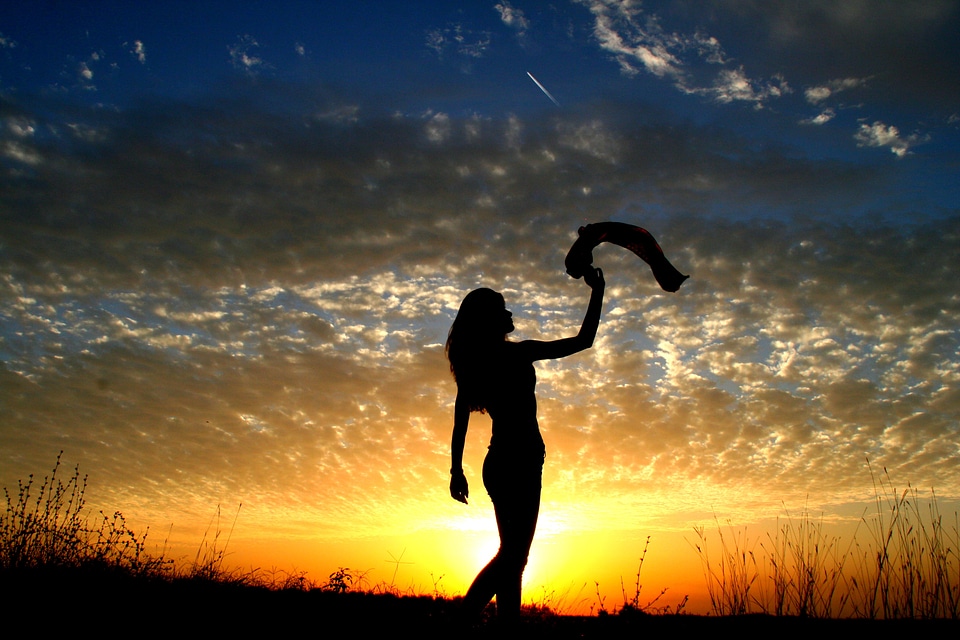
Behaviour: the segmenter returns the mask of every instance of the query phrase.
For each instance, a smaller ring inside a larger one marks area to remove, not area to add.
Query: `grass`
[[[61,575],[66,571],[82,572],[86,575],[109,573],[135,579],[169,581],[183,580],[206,581],[242,586],[266,586],[284,589],[306,589],[316,587],[304,574],[275,570],[246,572],[226,567],[224,562],[232,528],[224,536],[218,507],[192,561],[179,566],[162,551],[154,556],[146,552],[149,529],[140,535],[129,528],[122,513],[87,515],[85,508],[86,476],[81,476],[77,465],[69,477],[63,478],[60,453],[51,472],[40,481],[31,474],[26,481],[19,481],[15,495],[4,487],[6,509],[0,516],[0,573],[21,576],[28,572],[56,572]]]
[[[31,476],[12,493],[4,489],[7,509],[0,516],[0,583],[15,596],[9,610],[31,611],[41,619],[57,606],[58,593],[82,616],[89,607],[107,606],[113,611],[138,612],[146,599],[217,616],[216,607],[236,611],[235,624],[243,631],[253,609],[264,619],[291,604],[264,606],[264,594],[283,593],[289,598],[299,594],[313,598],[308,605],[301,603],[285,615],[302,615],[303,608],[336,616],[349,612],[376,620],[387,620],[367,609],[388,610],[413,621],[449,619],[458,602],[442,588],[443,575],[432,576],[432,593],[400,592],[393,583],[370,585],[366,572],[340,567],[323,581],[312,581],[305,572],[270,570],[242,571],[225,566],[226,552],[240,509],[225,532],[218,507],[192,561],[178,565],[164,556],[146,553],[147,531],[139,535],[129,528],[121,512],[87,514],[84,497],[87,481],[77,467],[65,478],[59,456],[51,472],[40,481]],[[925,500],[916,489],[896,490],[886,471],[878,478],[873,471],[875,503],[865,511],[855,534],[848,542],[827,533],[823,523],[805,509],[795,516],[785,512],[775,532],[761,539],[751,539],[746,529],[716,523],[716,532],[697,527],[693,546],[700,557],[713,614],[722,617],[752,614],[809,619],[852,618],[875,620],[960,620],[960,522],[944,520],[934,492]],[[622,604],[608,611],[597,582],[594,620],[617,619],[617,624],[633,624],[630,620],[685,619],[686,598],[674,606],[660,604],[667,591],[646,595],[640,578],[651,540],[647,538],[631,588],[621,582]],[[583,587],[560,594],[546,590],[523,610],[529,624],[557,625],[567,612],[584,604]],[[399,599],[411,603],[403,614],[396,609]]]
[[[878,478],[873,474],[876,498],[873,517],[863,519],[869,542],[863,546],[856,542],[850,554],[852,569],[849,587],[853,597],[851,604],[853,614],[866,617],[902,618],[960,618],[960,522],[956,513],[946,527],[933,489],[929,500],[923,501],[914,487],[897,492],[884,468],[884,474]]]
[[[716,541],[711,541],[705,528],[695,528],[696,540],[692,543],[700,558],[714,615],[762,614],[819,618],[908,619],[960,619],[960,523],[955,512],[952,523],[944,521],[934,492],[925,500],[915,488],[896,490],[886,470],[879,476],[870,469],[875,495],[873,507],[864,512],[854,535],[846,542],[825,532],[822,522],[805,510],[795,518],[788,514],[778,521],[778,529],[764,540],[750,539],[745,531],[716,521]]]

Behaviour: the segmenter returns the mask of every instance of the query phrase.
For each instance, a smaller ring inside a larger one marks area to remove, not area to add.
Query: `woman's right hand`
[[[456,500],[465,504],[467,504],[467,499],[469,494],[468,483],[466,478],[462,471],[452,474],[450,484],[450,492],[452,497]]]
[[[584,280],[592,289],[596,290],[598,289],[602,291],[605,286],[605,281],[603,275],[602,270],[598,268],[588,268],[584,274]]]

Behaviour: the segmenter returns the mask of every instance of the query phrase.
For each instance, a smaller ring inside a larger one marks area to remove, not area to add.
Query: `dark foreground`
[[[29,572],[0,572],[0,609],[8,619],[22,619],[49,633],[99,627],[127,635],[164,633],[190,638],[215,634],[220,637],[289,633],[361,637],[406,635],[409,631],[419,638],[504,637],[503,631],[493,619],[467,627],[457,624],[457,601],[427,596],[288,590],[278,590],[194,579],[173,581],[71,572],[34,570]],[[624,638],[663,633],[668,637],[722,638],[734,633],[738,637],[867,637],[871,638],[960,637],[960,620],[826,620],[754,615],[723,617],[686,615],[649,615],[563,616],[542,612],[530,612],[521,619],[519,632],[525,637],[562,638]]]

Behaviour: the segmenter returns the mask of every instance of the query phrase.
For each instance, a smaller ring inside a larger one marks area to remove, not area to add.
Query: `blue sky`
[[[958,432],[960,369],[957,278],[960,135],[960,5],[955,2],[585,2],[367,3],[23,3],[0,16],[0,479],[5,486],[49,466],[59,450],[92,473],[96,499],[151,524],[204,521],[213,505],[245,502],[252,529],[279,539],[389,535],[473,525],[444,494],[454,389],[440,348],[462,295],[481,284],[502,290],[517,320],[517,338],[558,338],[577,330],[587,289],[564,274],[563,258],[581,224],[613,219],[648,227],[689,282],[675,295],[663,294],[635,258],[609,246],[595,252],[610,285],[596,350],[540,369],[541,420],[548,449],[545,527],[681,531],[717,512],[746,521],[762,519],[793,499],[843,519],[871,490],[865,459],[948,498],[960,495]],[[465,463],[478,471],[488,434],[478,418]],[[528,78],[529,71],[552,93],[559,108]]]

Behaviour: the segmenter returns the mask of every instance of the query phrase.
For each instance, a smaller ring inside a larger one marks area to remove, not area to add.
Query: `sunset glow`
[[[695,530],[745,532],[753,545],[805,512],[846,541],[876,508],[877,479],[935,494],[945,515],[960,507],[960,162],[960,5],[938,0],[899,3],[576,2],[265,3],[18,3],[0,19],[0,485],[48,472],[61,450],[65,467],[89,474],[88,508],[122,512],[136,530],[150,529],[148,547],[188,562],[220,529],[230,565],[301,572],[320,582],[342,566],[370,585],[412,593],[460,594],[497,548],[496,524],[479,474],[490,436],[488,416],[472,415],[464,459],[470,505],[449,498],[450,439],[456,393],[442,346],[463,295],[480,285],[502,291],[519,339],[555,339],[577,333],[590,295],[588,287],[564,273],[564,258],[581,225],[610,219],[645,226],[688,280],[675,295],[663,292],[637,256],[609,244],[593,251],[608,285],[595,348],[537,366],[539,417],[547,452],[539,527],[525,577],[525,600],[578,612],[617,607],[632,593],[645,543],[642,598],[709,611]]]

